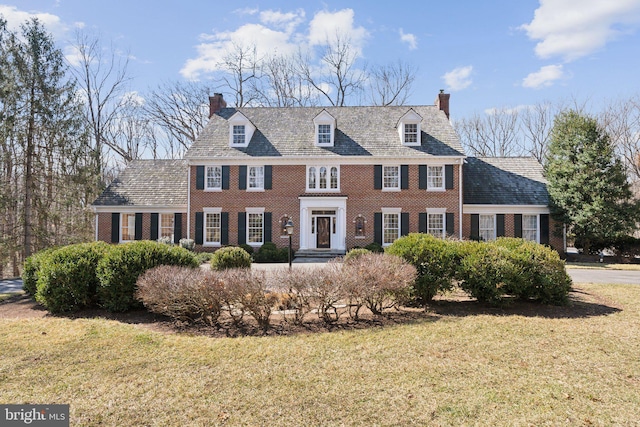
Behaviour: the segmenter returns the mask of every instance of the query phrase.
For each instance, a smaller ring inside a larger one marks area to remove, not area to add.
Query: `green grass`
[[[22,293],[20,290],[19,292],[1,293],[0,294],[0,302],[1,302],[10,298],[14,296]]]
[[[578,317],[572,319],[570,307],[566,316],[538,316],[528,313],[507,315],[499,310],[494,314],[435,314],[407,324],[370,329],[274,337],[216,338],[154,332],[147,328],[103,319],[48,318],[27,320],[0,320],[0,398],[3,403],[70,403],[72,425],[167,426],[249,425],[254,426],[344,426],[475,425],[487,426],[538,425],[636,425],[640,417],[640,286],[580,285]]]

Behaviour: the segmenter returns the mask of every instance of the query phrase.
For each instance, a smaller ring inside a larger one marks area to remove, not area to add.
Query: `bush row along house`
[[[197,250],[211,251],[223,246],[247,244],[258,248],[266,242],[273,242],[278,246],[289,245],[285,225],[290,218],[295,226],[293,245],[300,255],[324,253],[337,254],[375,242],[385,247],[401,236],[413,232],[431,233],[437,236],[491,240],[501,236],[523,237],[563,250],[563,240],[552,232],[546,186],[541,165],[533,158],[481,158],[467,157],[449,119],[449,95],[440,91],[434,105],[357,107],[227,108],[221,93],[210,98],[210,121],[181,160],[139,160],[131,162],[92,205],[96,218],[96,239],[115,243],[168,236],[176,243],[182,238],[194,238]]]

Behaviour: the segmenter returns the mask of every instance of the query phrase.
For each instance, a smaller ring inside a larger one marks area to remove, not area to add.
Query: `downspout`
[[[188,164],[188,183],[187,204],[187,234],[188,238],[191,238],[190,227],[190,217],[191,219],[190,213],[191,209],[190,200],[190,192],[191,194],[190,187],[191,166],[192,165]]]
[[[460,159],[459,170],[459,239],[462,240],[463,236],[463,185],[463,169],[464,159]]]
[[[98,241],[98,227],[99,219],[98,221],[99,215],[96,211],[94,214],[95,226],[95,235],[94,237],[95,241]]]

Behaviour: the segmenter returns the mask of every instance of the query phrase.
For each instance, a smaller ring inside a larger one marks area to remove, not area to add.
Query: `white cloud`
[[[628,30],[636,28],[640,25],[640,0],[540,0],[540,6],[535,12],[534,19],[529,23],[523,25],[519,28],[525,30],[530,39],[539,41],[535,48],[536,55],[542,58],[561,57],[566,61],[571,61],[590,54],[596,51]]]
[[[293,32],[297,26],[303,22],[305,17],[305,12],[303,9],[299,9],[294,12],[284,13],[277,11],[264,11],[260,13],[260,21],[266,25],[272,25],[276,28],[282,29],[289,33]]]
[[[309,43],[313,46],[322,46],[332,42],[338,38],[343,42],[349,42],[350,47],[354,49],[358,56],[361,55],[364,44],[369,36],[369,32],[363,26],[354,27],[354,11],[351,9],[345,9],[335,12],[329,12],[323,11],[319,12],[314,16],[309,25]]]
[[[458,67],[444,74],[442,78],[447,86],[447,89],[451,91],[457,91],[462,90],[468,87],[472,84],[472,80],[470,77],[473,70],[473,66],[465,66],[463,67]]]
[[[564,76],[563,65],[550,65],[544,66],[538,71],[530,74],[523,80],[522,87],[529,88],[537,89],[550,86],[557,80],[561,79]]]
[[[514,107],[502,107],[498,108],[494,107],[484,110],[485,114],[490,115],[498,115],[503,114],[510,115],[517,114],[522,111],[528,110],[533,106],[529,105],[522,104]]]
[[[14,6],[4,5],[0,5],[0,14],[7,22],[8,29],[20,32],[20,26],[32,18],[36,18],[43,24],[47,31],[51,33],[55,39],[60,39],[66,34],[69,29],[69,27],[61,21],[60,17],[49,13],[29,12],[21,10]]]
[[[409,46],[409,50],[413,50],[417,49],[417,39],[415,35],[410,33],[405,34],[402,28],[400,28],[399,31],[401,41],[407,43]]]

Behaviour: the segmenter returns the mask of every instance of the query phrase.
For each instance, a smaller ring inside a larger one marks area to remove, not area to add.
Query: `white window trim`
[[[442,221],[443,227],[441,231],[442,233],[442,237],[443,239],[446,235],[446,226],[447,228],[446,219],[446,208],[427,208],[426,210],[427,216],[426,232],[429,233],[429,216],[432,215],[441,215],[442,217]]]
[[[245,243],[253,247],[261,247],[264,243],[264,231],[265,227],[264,220],[264,216],[265,208],[261,207],[257,208],[253,207],[254,208],[245,208],[246,215],[246,219],[245,228],[246,232]],[[249,214],[262,214],[262,242],[248,242],[249,236]]]
[[[306,166],[306,183],[305,185],[307,193],[340,193],[341,178],[340,165],[334,164],[311,164]],[[327,188],[320,188],[320,168],[325,167],[327,171]],[[315,175],[316,179],[316,188],[309,188],[309,169],[313,167],[316,169]],[[334,166],[337,170],[337,188],[333,189],[329,187],[331,187],[331,170]]]
[[[212,242],[206,240],[206,218],[207,214],[222,214],[222,208],[218,207],[206,207],[202,209],[204,213],[203,224],[203,247],[220,247],[222,242]],[[220,226],[222,229],[222,218],[220,218]]]
[[[490,215],[493,219],[493,229],[492,227],[493,233],[492,238],[489,239],[484,241],[495,241],[497,237],[497,214],[480,214],[479,217],[478,236],[480,239],[481,226],[480,228],[481,218],[483,216],[489,217]]]
[[[222,169],[223,169],[221,165],[206,165],[205,168],[205,189],[203,189],[207,192],[220,192],[222,191],[223,181],[223,174]],[[220,168],[220,177],[221,175],[220,183],[220,187],[209,187],[208,184],[208,176],[209,168]]]
[[[525,230],[524,225],[524,219],[527,215],[528,216],[536,217],[536,237],[534,241],[537,243],[540,243],[540,215],[538,214],[522,214],[522,228],[523,240],[524,238],[524,234]]]
[[[246,187],[246,191],[249,192],[263,192],[265,191],[264,187],[265,175],[265,166],[263,165],[248,165],[247,168]],[[262,187],[250,187],[250,170],[253,168],[261,168],[262,170]]]
[[[228,119],[229,127],[229,146],[233,148],[245,148],[248,146],[251,139],[256,129],[254,125],[250,122],[245,115],[238,111],[232,117]],[[243,144],[234,144],[234,133],[233,126],[245,126],[245,140]]]
[[[315,132],[314,133],[314,145],[318,147],[333,147],[334,145],[335,138],[336,122],[334,117],[325,110],[320,113],[313,119],[314,123]],[[319,125],[330,125],[330,142],[319,144]]]
[[[407,146],[421,146],[421,125],[422,117],[412,109],[408,109],[410,110],[402,116],[398,122],[397,128],[402,145]],[[417,131],[417,142],[405,142],[405,125],[412,124],[416,125]]]
[[[396,214],[398,218],[398,226],[397,237],[394,241],[401,237],[402,223],[402,217],[401,213],[403,208],[381,208],[382,216],[382,246],[385,247],[390,245],[394,242],[388,243],[384,243],[385,229],[385,223],[384,218],[386,214]]]
[[[174,241],[175,225],[175,214],[171,213],[159,213],[158,216],[158,238],[162,238],[162,218],[168,216],[171,218],[172,222],[171,233],[170,237],[172,242]]]
[[[401,167],[400,165],[382,165],[382,191],[391,192],[397,192],[401,191],[402,186]],[[385,168],[392,168],[390,167],[398,169],[397,170],[398,176],[398,185],[395,187],[385,187]]]
[[[119,243],[123,243],[135,241],[135,216],[136,214],[133,212],[121,212],[120,215],[119,239]],[[133,234],[134,238],[134,239],[128,240],[124,240],[122,230],[123,232],[124,215],[129,215],[133,216],[134,220],[133,229],[133,233],[129,233],[129,234]]]
[[[446,169],[444,165],[427,165],[427,191],[432,192],[442,192],[446,191],[446,187],[445,183],[446,179],[445,172],[446,174]],[[441,168],[442,172],[442,185],[438,187],[432,186],[430,184],[429,173],[429,169],[432,168]]]

